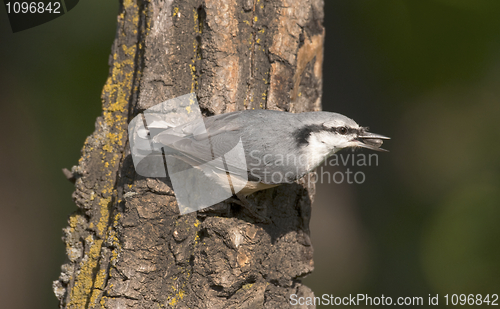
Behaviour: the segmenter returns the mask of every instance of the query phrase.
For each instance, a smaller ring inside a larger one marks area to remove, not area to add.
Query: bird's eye
[[[340,127],[338,130],[339,133],[343,135],[347,134],[348,130],[346,127]]]

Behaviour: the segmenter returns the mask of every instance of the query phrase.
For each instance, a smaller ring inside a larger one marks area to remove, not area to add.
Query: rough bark
[[[69,218],[69,226],[63,230],[68,260],[63,266],[60,278],[54,282],[54,291],[60,302],[60,308],[288,308],[290,294],[312,296],[311,290],[300,283],[300,278],[313,270],[312,250],[308,228],[314,186],[305,180],[256,193],[249,199],[267,206],[267,216],[272,218],[273,224],[257,224],[235,206],[230,213],[222,206],[180,216],[168,178],[145,178],[135,174],[127,138],[127,122],[146,108],[168,99],[195,91],[205,116],[238,110],[263,108],[298,112],[319,110],[322,84],[321,73],[324,34],[322,0],[161,0],[152,1],[124,0],[121,4],[116,35],[110,58],[110,74],[102,92],[103,114],[97,119],[95,132],[86,140],[79,163],[71,172],[75,182],[74,200],[78,208]]]

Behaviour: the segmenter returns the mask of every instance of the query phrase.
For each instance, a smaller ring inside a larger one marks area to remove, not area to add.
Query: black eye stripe
[[[335,132],[337,133],[346,135],[347,134],[360,134],[361,132],[361,130],[360,129],[345,127],[346,126],[342,126],[338,127],[324,128],[328,130],[328,131]],[[342,129],[346,129],[346,132],[344,133],[341,132]]]
[[[360,130],[359,129],[349,128],[348,129],[348,134],[359,134],[360,132]]]
[[[322,124],[316,125],[318,124],[312,124],[299,129],[292,132],[292,135],[296,141],[298,146],[303,145],[307,145],[309,136],[314,132],[326,131],[330,132],[334,132],[340,134],[339,132],[340,128],[346,128],[348,132],[343,135],[349,134],[362,135],[362,134],[366,128],[361,127],[357,129],[358,128],[351,128],[343,126],[335,127],[327,127]]]

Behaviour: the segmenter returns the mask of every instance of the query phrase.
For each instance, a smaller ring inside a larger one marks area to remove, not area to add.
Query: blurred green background
[[[373,296],[409,297],[423,296],[427,307],[427,294],[441,294],[439,307],[443,307],[443,295],[447,293],[500,293],[500,20],[500,1],[487,0],[379,1],[341,1],[325,0],[326,35],[324,69],[324,109],[345,114],[375,132],[393,137],[385,146],[392,152],[379,154],[378,166],[349,168],[366,174],[365,184],[319,185],[310,225],[315,253],[315,272],[303,281],[319,296],[324,293],[340,296],[363,293]],[[66,224],[67,215],[75,209],[71,196],[74,187],[63,176],[60,168],[76,165],[85,138],[93,132],[95,119],[100,113],[100,94],[108,73],[108,59],[116,27],[117,1],[80,1],[79,5],[66,15],[38,27],[12,35],[5,10],[0,14],[0,133],[0,202],[0,300],[3,308],[57,308],[57,302],[51,290],[51,282],[57,278],[65,258],[61,230]]]

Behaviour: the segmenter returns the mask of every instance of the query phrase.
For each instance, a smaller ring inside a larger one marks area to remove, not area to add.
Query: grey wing
[[[232,113],[224,114],[193,121],[177,127],[166,130],[156,135],[153,139],[153,143],[164,149],[166,155],[170,155],[187,163],[191,166],[195,166],[207,163],[224,156],[225,161],[232,173],[237,173],[242,174],[248,171],[242,169],[242,162],[235,162],[236,158],[232,160],[224,155],[236,147],[241,140],[242,130],[242,126],[238,118],[241,112],[234,112]],[[245,160],[244,157],[239,160]]]
[[[279,153],[294,154],[294,142],[286,132],[276,131],[266,118],[260,118],[240,117],[244,111],[214,116],[190,122],[180,126],[166,130],[155,136],[152,141],[159,144],[164,150],[166,154],[178,158],[193,167],[210,162],[215,159],[224,157],[227,169],[234,175],[239,175],[251,181],[256,181],[271,184],[278,184],[286,182],[292,182],[305,174],[296,170],[296,164],[288,162],[288,159],[275,155],[275,150],[280,149]],[[241,156],[225,155],[234,149],[241,140],[244,154]],[[274,135],[273,139],[263,139],[263,136]],[[261,132],[258,135],[252,132]],[[225,168],[220,171],[225,172]],[[273,144],[268,143],[272,140]]]

